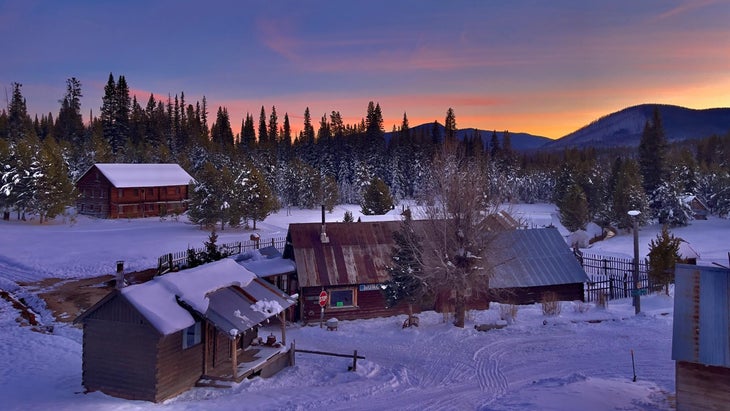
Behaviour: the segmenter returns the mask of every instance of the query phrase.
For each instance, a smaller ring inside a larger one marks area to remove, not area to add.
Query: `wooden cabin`
[[[701,410],[714,411],[727,410],[730,402],[730,270],[725,268],[677,264],[675,268],[675,285],[672,358],[676,363],[676,400],[677,410]]]
[[[545,293],[550,292],[555,294],[560,301],[584,301],[584,283],[589,280],[583,268],[556,228],[540,228],[538,229],[512,230],[500,233],[497,241],[502,244],[502,263],[496,266],[494,274],[490,282],[490,300],[498,302],[520,304],[529,304],[542,301]]]
[[[77,180],[76,185],[79,195],[76,206],[78,213],[103,218],[134,218],[156,216],[168,214],[180,214],[186,210],[188,198],[188,186],[194,179],[177,164],[95,164]]]
[[[320,320],[319,294],[324,290],[329,295],[323,318],[353,319],[388,316],[406,313],[406,304],[388,310],[380,286],[390,278],[386,268],[392,263],[393,233],[400,228],[401,221],[378,221],[380,222],[290,224],[284,257],[295,260],[300,299],[299,319],[305,322]],[[468,297],[467,305],[469,309],[487,309],[490,300],[523,303],[540,301],[544,292],[554,290],[562,300],[583,300],[583,285],[588,277],[556,229],[515,230],[500,225],[495,228],[500,231],[495,248],[500,260],[490,284],[494,291],[473,290]],[[420,308],[449,311],[449,295],[433,296],[433,301],[425,301]],[[421,222],[414,220],[413,224],[416,229]]]
[[[113,291],[73,321],[83,325],[82,382],[87,391],[99,391],[121,398],[159,402],[175,396],[196,385],[211,386],[241,381],[252,375],[269,376],[291,364],[283,323],[280,337],[266,335],[269,345],[259,344],[258,327],[293,304],[293,300],[231,259],[224,259],[197,267],[156,277],[145,283],[125,287]]]

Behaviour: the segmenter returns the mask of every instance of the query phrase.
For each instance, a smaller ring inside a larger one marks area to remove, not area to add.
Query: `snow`
[[[254,278],[255,275],[231,259],[224,259],[218,261],[182,271],[170,273],[155,278],[148,282],[123,288],[121,292],[152,324],[156,329],[164,335],[168,335],[193,325],[195,321],[188,311],[181,307],[175,299],[178,297],[199,313],[205,313],[208,308],[208,294],[219,289],[234,285],[243,288]]]
[[[190,175],[177,164],[142,164],[120,163],[100,163],[95,165],[116,188],[157,187],[187,185],[194,180]]]
[[[255,378],[226,389],[194,388],[162,404],[123,400],[97,392],[84,393],[81,381],[82,330],[53,320],[39,299],[17,282],[35,281],[51,277],[80,278],[114,273],[116,260],[124,260],[127,271],[156,267],[158,255],[203,245],[209,234],[186,222],[151,218],[138,220],[101,220],[79,217],[73,225],[58,219],[42,226],[34,222],[0,221],[0,287],[27,300],[53,330],[49,335],[18,326],[17,312],[5,299],[0,299],[0,377],[4,410],[201,410],[208,409],[303,410],[312,409],[345,410],[396,409],[405,410],[469,409],[490,410],[672,410],[675,365],[671,358],[673,297],[660,294],[641,297],[642,314],[635,315],[630,299],[610,301],[604,310],[591,304],[585,313],[575,302],[563,302],[560,316],[545,317],[539,304],[518,307],[515,321],[504,328],[481,332],[474,325],[501,323],[499,304],[493,304],[489,310],[469,312],[466,328],[458,329],[436,312],[420,313],[419,327],[401,328],[406,316],[339,322],[337,331],[294,323],[287,328],[287,342],[296,341],[296,348],[362,355],[355,372],[347,371],[352,359],[297,353],[295,365],[267,379]],[[726,236],[730,229],[730,221],[711,217],[706,221],[693,221],[691,226],[671,231],[688,242],[701,255],[701,264],[715,262],[728,265]],[[283,210],[258,224],[262,238],[283,237],[290,222],[320,222],[320,210]],[[568,233],[558,224],[553,205],[518,205],[513,208],[533,226],[556,225],[564,236]],[[622,231],[610,239],[593,244],[586,252],[633,255],[633,236]],[[399,219],[397,209],[384,216],[361,216],[357,206],[339,206],[326,219],[340,222],[346,209],[364,221]],[[640,230],[640,254],[647,255],[649,242],[662,230],[660,226],[647,226]],[[228,229],[218,232],[220,244],[249,238],[251,230]],[[203,295],[203,290],[193,294],[194,283],[177,286],[187,295]],[[260,335],[279,334],[278,326],[260,330]],[[632,349],[635,355],[637,382],[633,382]],[[188,299],[202,308],[206,301],[193,296]]]

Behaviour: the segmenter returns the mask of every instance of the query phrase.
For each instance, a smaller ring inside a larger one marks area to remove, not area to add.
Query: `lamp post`
[[[629,210],[628,215],[632,217],[633,227],[634,252],[633,283],[634,281],[633,293],[633,304],[635,308],[635,314],[640,314],[640,303],[639,280],[639,254],[638,231],[638,224],[637,217],[642,213],[637,210]]]

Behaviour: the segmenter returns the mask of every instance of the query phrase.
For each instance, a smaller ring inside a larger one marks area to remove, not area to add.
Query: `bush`
[[[499,311],[500,319],[505,321],[509,324],[513,324],[516,318],[518,310],[518,306],[513,304],[499,304]]]
[[[590,304],[582,301],[575,301],[573,306],[574,312],[581,314],[585,313],[585,312],[589,311],[589,310],[591,306]]]
[[[543,314],[549,316],[558,316],[561,312],[561,302],[559,301],[557,293],[550,291],[544,293],[541,302]]]

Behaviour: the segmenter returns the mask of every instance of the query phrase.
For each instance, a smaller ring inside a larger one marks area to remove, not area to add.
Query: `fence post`
[[[609,277],[609,291],[610,299],[614,299],[614,291],[613,278],[611,277]]]
[[[354,350],[353,359],[352,371],[356,371],[357,369],[357,350]]]
[[[168,268],[171,272],[173,269],[173,257],[172,253],[168,253]]]

